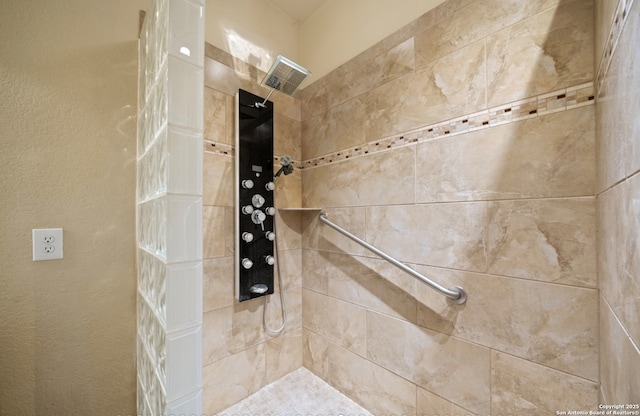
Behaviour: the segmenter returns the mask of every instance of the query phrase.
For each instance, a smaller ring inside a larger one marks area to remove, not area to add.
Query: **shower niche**
[[[274,225],[275,218],[273,152],[273,103],[243,90],[239,90],[236,96],[235,191],[235,290],[237,298],[240,302],[274,293],[274,242],[275,238]]]

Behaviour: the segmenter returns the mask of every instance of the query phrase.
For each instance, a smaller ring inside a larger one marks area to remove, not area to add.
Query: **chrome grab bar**
[[[387,254],[378,249],[344,229],[330,221],[327,214],[325,212],[321,212],[319,216],[320,221],[328,225],[332,228],[394,265],[409,274],[421,281],[443,295],[451,299],[451,301],[457,304],[463,304],[466,302],[467,296],[463,288],[456,286],[449,288],[447,288],[433,281],[414,270]]]

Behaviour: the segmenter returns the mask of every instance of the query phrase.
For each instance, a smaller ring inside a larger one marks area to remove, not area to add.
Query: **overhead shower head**
[[[310,73],[308,70],[288,59],[280,55],[279,55],[274,62],[261,83],[262,85],[267,86],[280,91],[288,95],[292,95],[298,87]]]

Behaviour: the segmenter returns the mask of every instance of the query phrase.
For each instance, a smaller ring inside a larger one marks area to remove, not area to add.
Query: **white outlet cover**
[[[32,229],[33,261],[63,259],[63,228],[51,228],[49,229]]]

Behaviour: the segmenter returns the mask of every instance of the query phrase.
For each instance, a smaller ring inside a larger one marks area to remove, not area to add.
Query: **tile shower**
[[[318,222],[315,212],[279,211],[278,226],[288,323],[283,335],[271,337],[262,328],[263,299],[238,304],[233,294],[233,97],[239,87],[265,97],[268,91],[258,85],[262,72],[210,45],[206,45],[204,68],[203,307],[202,329],[203,412],[212,415],[303,366],[375,414],[541,415],[563,410],[594,410],[598,404],[639,402],[638,266],[639,132],[631,127],[634,111],[620,109],[637,106],[638,80],[632,57],[639,56],[638,5],[630,1],[537,1],[449,0],[300,92],[296,99],[275,93],[275,155],[291,155],[297,171],[277,183],[277,207],[323,207],[332,220],[446,286],[462,285],[470,296],[466,304],[456,306]],[[273,295],[267,302],[273,326],[279,323],[279,298]]]

